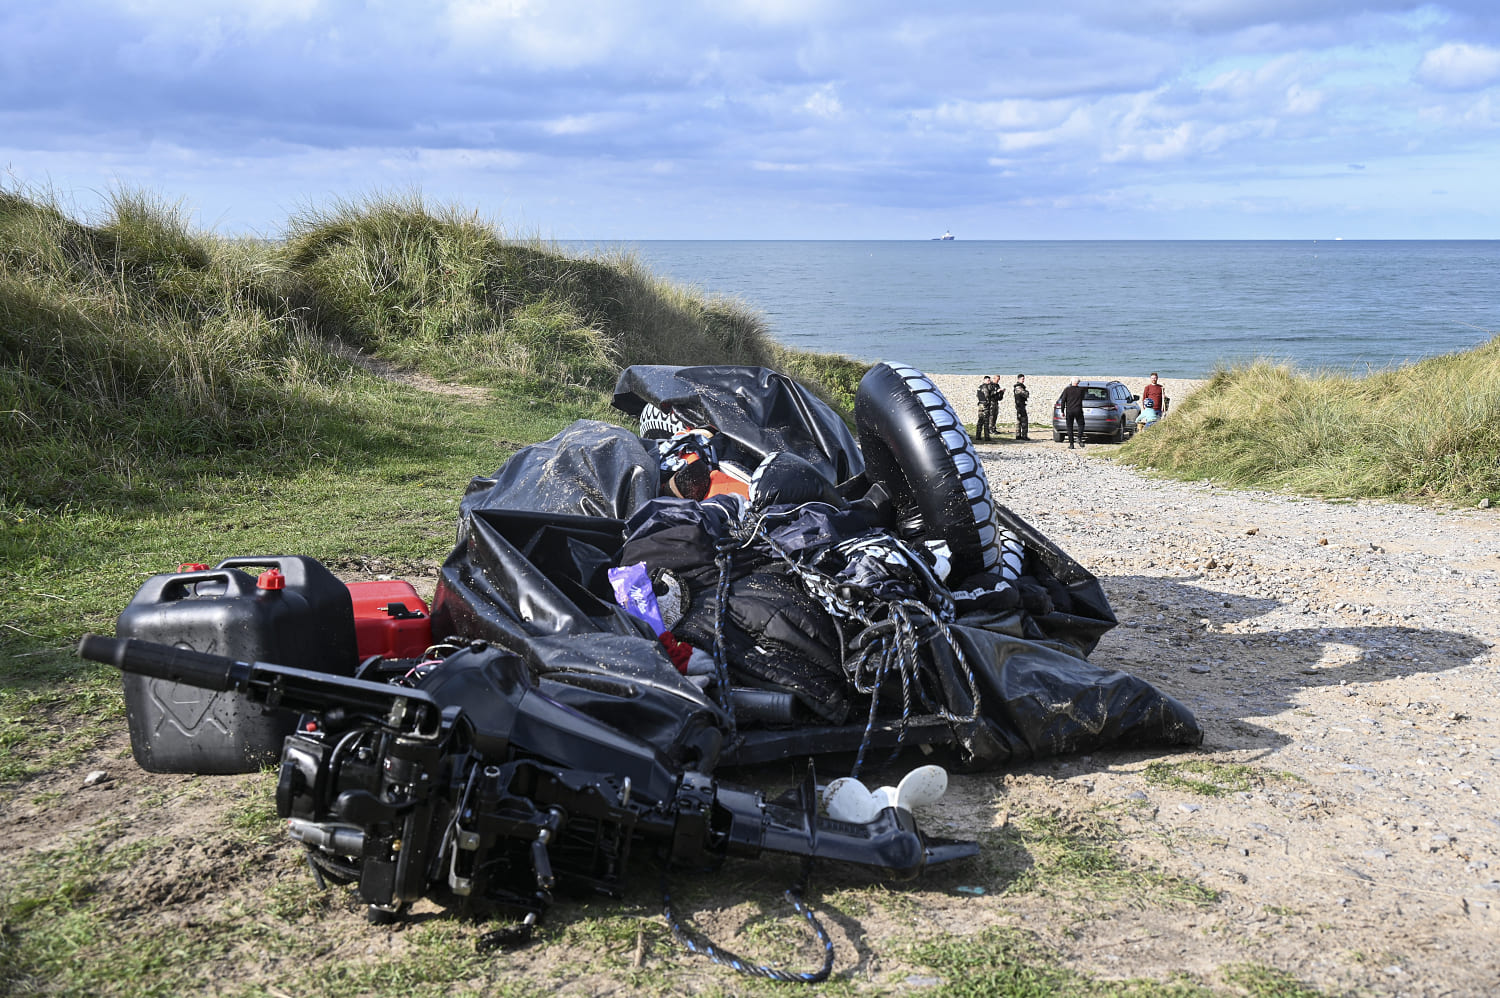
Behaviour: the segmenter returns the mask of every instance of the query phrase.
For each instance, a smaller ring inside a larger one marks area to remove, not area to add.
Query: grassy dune
[[[0,562],[6,576],[0,610],[0,790],[77,757],[120,720],[118,677],[74,658],[70,652],[83,630],[112,631],[114,618],[145,578],[189,561],[215,562],[230,555],[300,552],[342,568],[427,573],[451,545],[458,498],[472,475],[491,473],[518,445],[545,438],[578,417],[615,419],[608,393],[627,363],[753,363],[788,370],[833,401],[849,403],[863,367],[841,357],[791,353],[768,339],[759,316],[742,304],[661,282],[629,257],[575,258],[534,240],[514,241],[472,215],[406,198],[378,198],[298,216],[280,244],[224,239],[190,229],[182,208],[139,193],[118,194],[101,220],[82,224],[43,199],[0,188]],[[433,393],[370,373],[368,359],[476,388],[462,395]],[[38,716],[75,736],[60,740],[39,734]]]
[[[1217,371],[1207,383],[1172,409],[1170,418],[1134,439],[1121,451],[1120,460],[1179,478],[1208,479],[1231,486],[1263,488],[1331,498],[1369,497],[1460,505],[1500,501],[1500,337],[1476,348],[1361,377],[1303,373],[1289,366],[1265,361]]]
[[[153,499],[173,492],[184,479],[245,467],[283,473],[330,459],[366,460],[353,428],[380,417],[380,392],[349,359],[350,349],[440,378],[486,386],[502,401],[529,406],[541,399],[595,410],[623,366],[635,363],[746,363],[781,367],[836,401],[851,398],[861,368],[849,361],[788,352],[770,340],[758,315],[739,303],[661,282],[631,258],[572,257],[535,240],[513,241],[476,217],[453,208],[430,208],[413,196],[344,204],[292,218],[283,244],[227,240],[189,230],[182,209],[133,192],[114,196],[107,218],[88,226],[18,192],[0,191],[0,493],[0,501],[41,509]]]

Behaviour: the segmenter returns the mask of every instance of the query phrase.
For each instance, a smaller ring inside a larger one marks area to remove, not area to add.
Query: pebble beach
[[[1032,424],[1032,439],[1050,439],[1050,420],[1052,403],[1074,376],[1086,380],[1118,380],[1125,384],[1133,394],[1139,395],[1149,380],[1149,373],[1133,375],[1100,375],[1081,372],[1075,375],[1036,374],[1026,373],[1026,382],[1030,392],[1028,411]],[[976,413],[975,392],[986,373],[974,374],[928,374],[929,379],[943,392],[967,427],[972,428]],[[1001,371],[1000,384],[1007,392],[1000,404],[998,421],[1002,435],[1013,435],[1013,430],[1002,429],[1014,426],[1014,408],[1010,391],[1018,373]],[[1205,382],[1197,379],[1172,378],[1164,375],[1159,378],[1169,400],[1179,403]]]
[[[1185,933],[1179,912],[1143,910],[1069,928],[1059,944],[1069,962],[1096,973],[1162,975],[1187,967],[1276,955],[1276,963],[1327,992],[1441,997],[1492,994],[1500,967],[1493,941],[1500,926],[1500,818],[1494,804],[1500,781],[1500,716],[1494,694],[1500,671],[1500,533],[1492,509],[1455,510],[1379,501],[1334,501],[1158,478],[1112,460],[1120,447],[1106,443],[1076,452],[1050,439],[1050,404],[1068,377],[1032,376],[1032,441],[1013,441],[1009,399],[1002,403],[999,439],[978,448],[994,496],[1099,578],[1120,621],[1089,657],[1094,663],[1138,674],[1192,708],[1207,732],[1202,748],[1168,760],[1117,753],[1039,763],[1007,774],[1000,807],[1015,798],[1078,820],[1100,807],[1116,817],[1133,860],[1198,880],[1218,893],[1216,904]],[[1195,767],[1242,781],[1207,793],[1151,781],[1152,765]],[[975,374],[931,378],[972,426]],[[1180,402],[1201,382],[1165,378],[1168,395]],[[1137,394],[1148,378],[1116,377]],[[1022,906],[1021,918],[1048,917]]]

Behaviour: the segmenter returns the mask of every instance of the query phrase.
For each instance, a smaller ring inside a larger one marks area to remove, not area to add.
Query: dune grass
[[[414,195],[377,197],[304,212],[291,219],[282,244],[223,239],[189,229],[182,207],[130,190],[113,194],[103,219],[92,225],[74,221],[51,202],[0,189],[0,502],[34,509],[156,500],[213,469],[293,473],[328,462],[331,451],[348,454],[348,426],[368,421],[379,407],[355,360],[364,355],[450,381],[472,383],[526,406],[544,398],[597,410],[622,366],[635,363],[745,363],[780,367],[833,401],[849,401],[862,368],[851,360],[788,352],[769,339],[759,315],[742,303],[662,282],[629,256],[573,257],[535,240],[512,240],[471,212],[427,205]]]
[[[1263,488],[1331,498],[1367,497],[1461,505],[1500,501],[1500,337],[1471,350],[1434,357],[1401,368],[1358,377],[1337,373],[1305,373],[1285,364],[1263,361],[1217,370],[1205,385],[1172,409],[1170,418],[1132,439],[1120,452],[1121,461],[1184,479],[1209,479],[1227,486]]]
[[[79,225],[52,208],[0,191],[0,498],[9,503],[42,507],[127,501],[155,496],[168,477],[211,455],[242,454],[249,463],[313,452],[329,405],[335,405],[347,371],[287,305],[274,273],[251,248],[189,233],[178,210],[133,194],[116,196],[112,217],[96,228]]]

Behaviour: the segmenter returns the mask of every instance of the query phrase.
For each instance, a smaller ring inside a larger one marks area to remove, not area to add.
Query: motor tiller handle
[[[84,635],[78,647],[78,654],[85,659],[113,665],[123,671],[179,683],[212,691],[225,691],[241,687],[251,670],[249,665],[227,657],[133,638],[113,638],[90,633]]]
[[[376,718],[392,729],[426,739],[437,737],[440,709],[427,694],[419,690],[264,662],[238,661],[229,657],[133,638],[113,638],[86,633],[78,647],[79,656],[133,673],[212,691],[234,691],[268,707],[322,715],[334,710]]]

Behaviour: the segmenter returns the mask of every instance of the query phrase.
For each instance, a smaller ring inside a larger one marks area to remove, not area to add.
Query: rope
[[[829,934],[803,899],[811,867],[811,857],[804,859],[803,871],[798,883],[784,892],[783,897],[806,921],[811,931],[823,948],[823,961],[818,970],[811,972],[793,972],[765,965],[753,964],[739,956],[691,933],[678,918],[673,908],[665,867],[662,873],[663,914],[675,939],[691,953],[704,956],[713,962],[731,968],[742,974],[787,983],[818,983],[827,979],[831,973],[834,961],[834,948]]]
[[[857,779],[862,770],[867,750],[870,744],[880,702],[879,689],[883,682],[888,668],[888,657],[885,653],[885,644],[883,640],[877,645],[867,648],[855,665],[855,672],[851,677],[851,682],[859,692],[866,692],[859,687],[856,676],[869,656],[878,649],[881,654],[881,659],[875,679],[870,685],[870,705],[865,728],[850,776]]]
[[[864,647],[852,662],[845,660],[845,670],[855,691],[871,697],[870,711],[851,775],[857,778],[862,770],[872,737],[880,701],[880,690],[892,673],[899,679],[902,702],[902,711],[890,759],[894,760],[901,750],[918,703],[928,716],[941,718],[951,725],[972,724],[982,713],[981,694],[977,678],[949,626],[926,605],[914,600],[901,600],[884,603],[885,618],[872,621],[868,628],[886,632]],[[968,684],[972,707],[966,715],[957,715],[930,696],[923,682],[924,673],[920,651],[921,644],[917,621],[931,622],[937,630],[938,638],[951,649],[958,668]]]
[[[851,663],[845,652],[844,670],[854,690],[871,698],[867,720],[851,776],[859,776],[871,743],[881,701],[880,690],[893,672],[899,678],[903,707],[891,760],[901,751],[918,703],[927,714],[953,725],[971,724],[982,715],[980,685],[949,625],[956,612],[952,597],[931,572],[925,561],[899,538],[888,536],[876,541],[860,539],[835,547],[846,551],[884,545],[896,551],[925,582],[931,604],[915,599],[856,599],[851,589],[823,571],[792,556],[769,535],[768,521],[792,518],[813,502],[788,509],[762,512],[752,519],[746,517],[717,545],[720,573],[715,630],[714,657],[721,687],[727,690],[727,665],[723,653],[722,615],[727,604],[729,560],[732,549],[760,541],[834,618],[853,621],[864,631],[888,632],[865,646]],[[929,695],[924,683],[919,625],[930,621],[940,642],[949,648],[968,687],[973,709],[960,717]],[[732,711],[731,717],[731,738],[734,734]]]
[[[719,570],[716,598],[712,655],[715,667],[717,700],[726,717],[728,726],[728,745],[737,744],[737,725],[730,684],[729,670],[725,645],[725,632],[724,625],[729,599],[730,579],[735,541],[730,538],[722,538],[717,543],[716,563]]]

